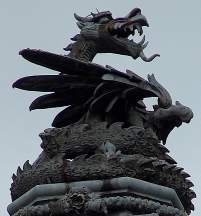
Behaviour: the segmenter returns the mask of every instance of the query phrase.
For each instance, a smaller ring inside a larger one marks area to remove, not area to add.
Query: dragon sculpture
[[[183,122],[189,122],[193,115],[192,111],[188,108],[177,104],[172,107],[172,101],[168,91],[158,83],[153,75],[148,77],[148,82],[133,72],[128,70],[123,73],[109,66],[103,67],[99,65],[91,63],[97,53],[113,53],[131,56],[135,59],[139,57],[144,61],[149,62],[159,55],[155,54],[150,57],[145,57],[144,50],[149,42],[145,42],[145,35],[139,43],[127,39],[131,34],[134,35],[136,31],[141,35],[143,34],[143,27],[149,25],[145,17],[141,13],[140,8],[135,8],[126,17],[113,19],[110,11],[100,12],[87,17],[81,17],[74,14],[78,26],[82,32],[71,39],[76,42],[70,44],[64,49],[71,52],[64,56],[38,50],[26,49],[19,52],[26,59],[32,62],[60,72],[62,72],[58,75],[51,75],[31,76],[20,79],[13,84],[13,87],[31,91],[54,92],[39,97],[31,103],[30,110],[66,106],[67,108],[60,112],[53,121],[52,126],[57,127],[63,127],[81,120],[82,122],[97,121],[107,121],[109,125],[115,122],[121,121],[125,123],[125,126],[133,125],[145,127],[150,126],[151,123],[159,138],[165,142],[168,134],[175,126],[179,126]],[[159,103],[154,113],[145,111],[145,106],[142,100],[148,97],[158,97]],[[140,122],[138,117],[134,112],[140,112],[142,117]],[[167,123],[162,127],[158,118],[163,118],[163,126],[166,121]],[[165,115],[157,114],[166,112]],[[151,121],[147,120],[151,117]]]
[[[23,165],[23,170],[19,167],[15,176],[13,173],[13,182],[11,186],[11,193],[14,203],[9,207],[11,214],[15,216],[34,215],[64,215],[71,210],[73,215],[89,215],[81,212],[85,207],[79,207],[74,214],[70,207],[68,196],[74,197],[67,193],[67,201],[59,200],[55,203],[45,205],[44,209],[40,206],[29,206],[22,210],[16,204],[23,194],[31,190],[37,185],[51,184],[98,180],[107,180],[108,184],[106,188],[106,200],[108,195],[108,187],[113,187],[109,179],[125,176],[142,180],[174,189],[181,200],[180,211],[173,205],[162,200],[154,204],[154,200],[150,200],[150,206],[144,198],[140,201],[128,193],[124,196],[119,197],[122,210],[127,210],[124,199],[128,199],[137,213],[130,207],[134,214],[149,215],[156,215],[173,216],[177,215],[185,216],[191,212],[194,208],[191,200],[197,196],[191,188],[194,184],[186,178],[191,177],[181,168],[176,166],[176,161],[168,155],[168,149],[159,142],[162,141],[164,145],[168,136],[174,127],[179,127],[183,122],[189,123],[193,117],[193,111],[177,101],[174,105],[169,93],[156,79],[153,75],[148,75],[146,80],[129,70],[122,72],[110,66],[102,66],[91,62],[97,53],[112,53],[129,56],[135,59],[139,58],[146,62],[150,62],[160,55],[156,54],[148,57],[143,53],[148,44],[143,36],[143,28],[149,26],[147,19],[141,13],[140,8],[135,8],[126,17],[113,19],[111,11],[92,13],[85,18],[74,14],[80,33],[70,39],[74,41],[63,50],[70,52],[66,55],[60,55],[40,50],[30,49],[25,49],[19,52],[26,60],[58,72],[56,75],[40,75],[21,78],[14,83],[13,87],[29,91],[50,92],[35,99],[30,106],[30,110],[60,107],[66,107],[54,119],[52,124],[53,128],[45,130],[40,136],[42,140],[41,147],[43,151],[39,157],[32,165],[27,162]],[[153,97],[158,98],[158,104],[153,106],[153,111],[148,111],[142,99]],[[131,35],[135,35],[137,33],[143,38],[138,43],[130,39]],[[97,215],[103,203],[100,197],[99,208],[93,207],[92,215]],[[109,203],[116,208],[116,194]],[[146,204],[140,209],[141,204],[134,206],[138,202]],[[65,213],[60,202],[66,205]],[[101,192],[103,197],[105,188],[103,187]],[[84,205],[83,201],[78,205]],[[92,204],[97,203],[92,200]],[[155,205],[155,210],[151,209]]]

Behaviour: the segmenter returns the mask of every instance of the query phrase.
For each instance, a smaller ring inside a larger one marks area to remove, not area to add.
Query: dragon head
[[[159,54],[152,55],[150,58],[146,57],[143,51],[149,43],[147,41],[145,44],[145,35],[141,41],[137,43],[128,37],[134,35],[138,32],[139,36],[143,34],[143,27],[146,26],[148,27],[149,25],[145,17],[141,14],[141,10],[138,8],[134,8],[126,17],[118,18],[114,19],[110,11],[99,12],[95,14],[93,13],[86,17],[82,17],[74,14],[77,24],[81,31],[80,34],[76,35],[72,40],[77,41],[64,49],[72,52],[69,56],[79,58],[82,60],[91,61],[97,53],[112,53],[130,56],[136,59],[140,56],[144,61],[148,62],[152,61]]]

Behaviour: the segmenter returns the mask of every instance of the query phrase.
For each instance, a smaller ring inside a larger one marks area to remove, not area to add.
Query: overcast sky
[[[120,16],[124,16],[132,9],[139,6],[148,20],[151,27],[145,30],[146,39],[150,41],[149,45],[146,49],[146,54],[150,55],[157,52],[162,56],[151,63],[144,63],[139,59],[135,61],[129,57],[113,55],[99,55],[95,58],[94,62],[105,65],[108,64],[123,71],[127,68],[133,70],[141,76],[145,78],[148,73],[154,73],[156,77],[170,92],[174,101],[179,99],[184,105],[192,107],[194,114],[194,118],[190,124],[184,124],[179,128],[174,130],[169,137],[167,141],[167,147],[171,150],[170,155],[177,161],[179,166],[184,167],[187,172],[191,174],[191,179],[195,185],[194,189],[199,197],[194,201],[196,209],[191,216],[199,216],[201,213],[201,180],[200,156],[201,150],[200,144],[201,118],[201,98],[200,100],[201,89],[201,0],[195,0],[190,1],[184,0],[170,0],[166,1],[156,0],[122,0],[103,0],[99,1],[93,0],[75,0],[71,1],[65,0],[54,1],[48,0],[22,0],[18,1],[4,0],[0,0],[0,24],[1,28],[0,41],[0,55],[1,59],[0,68],[1,77],[0,82],[0,96],[1,100],[0,117],[1,145],[0,168],[1,173],[0,182],[0,215],[4,216],[8,215],[6,209],[7,205],[11,202],[9,188],[10,188],[12,172],[16,173],[18,165],[22,166],[28,158],[32,164],[41,151],[39,133],[50,126],[54,116],[58,113],[58,109],[33,111],[29,112],[28,107],[32,100],[37,97],[38,93],[28,92],[15,89],[12,89],[11,84],[17,79],[24,76],[38,74],[55,74],[51,71],[28,62],[18,55],[19,50],[25,48],[37,48],[61,54],[65,52],[61,49],[70,43],[70,38],[79,32],[73,16],[74,12],[84,16],[96,10],[111,10],[114,17]],[[141,38],[136,38],[137,42]]]

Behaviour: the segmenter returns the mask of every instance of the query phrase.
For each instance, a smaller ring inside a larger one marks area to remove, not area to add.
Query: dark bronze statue
[[[146,57],[144,50],[148,44],[145,40],[145,35],[139,43],[127,38],[136,33],[143,34],[143,26],[150,26],[139,8],[135,8],[127,16],[114,19],[109,11],[94,13],[86,17],[81,17],[75,14],[80,33],[71,39],[73,43],[63,49],[71,52],[67,55],[59,55],[40,50],[28,49],[20,51],[20,55],[31,62],[60,72],[56,75],[45,75],[24,77],[14,82],[13,87],[31,91],[50,92],[35,99],[30,106],[30,110],[65,106],[66,108],[57,115],[52,124],[54,128],[45,130],[40,136],[42,140],[41,148],[44,150],[32,166],[27,161],[22,169],[18,168],[17,175],[13,174],[13,181],[11,191],[13,202],[8,209],[9,213],[16,216],[47,215],[118,215],[183,216],[195,209],[191,201],[195,197],[195,193],[190,188],[194,185],[187,179],[189,175],[181,168],[176,166],[176,161],[169,156],[167,148],[160,144],[161,140],[165,145],[168,135],[174,127],[179,127],[183,122],[189,123],[193,117],[193,111],[177,101],[174,106],[169,92],[155,79],[154,75],[148,75],[147,81],[128,69],[124,73],[110,66],[105,67],[91,62],[97,53],[112,53],[130,56],[135,59],[140,57],[144,62],[149,62],[159,55],[155,54],[150,57]],[[154,97],[158,98],[158,104],[153,106],[153,111],[147,111],[143,98]],[[70,191],[62,189],[67,186]],[[147,185],[147,190],[142,189]],[[29,199],[29,205],[21,203],[27,203]],[[85,189],[78,187],[82,185]]]

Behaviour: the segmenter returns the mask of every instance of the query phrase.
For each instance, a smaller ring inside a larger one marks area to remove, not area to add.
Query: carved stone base
[[[99,215],[148,215],[152,216],[156,215],[171,216],[187,216],[180,201],[176,193],[173,189],[150,183],[136,179],[125,177],[102,181],[98,180],[90,181],[76,182],[68,184],[55,184],[38,186],[27,193],[11,204],[9,205],[8,210],[10,215],[17,216],[63,216],[67,215],[71,216],[78,215],[88,216]]]
[[[99,199],[95,199],[84,202],[83,205],[77,206],[71,205],[71,202],[68,198],[60,200],[56,202],[53,202],[48,205],[34,207],[30,207],[22,209],[17,212],[12,216],[67,216],[65,215],[72,216],[92,216],[97,215],[104,216],[108,215],[109,216],[158,216],[162,215],[165,216],[188,216],[185,212],[172,207],[169,207],[156,202],[140,199],[129,197],[111,197],[113,198]],[[129,208],[129,211],[125,210]]]
[[[17,175],[13,175],[13,182],[11,186],[11,192],[13,201],[37,185],[59,183],[63,183],[92,180],[98,180],[115,178],[125,176],[135,178],[172,188],[176,191],[182,203],[185,207],[186,212],[189,213],[194,207],[191,201],[196,196],[194,191],[190,189],[194,184],[186,178],[190,177],[182,168],[175,166],[176,162],[168,155],[168,151],[154,136],[154,132],[135,127],[123,128],[121,123],[116,123],[108,127],[105,122],[96,124],[92,127],[86,124],[80,125],[72,125],[64,128],[56,129],[48,129],[39,135],[43,141],[41,145],[44,150],[37,160],[31,165],[26,161],[22,169],[18,167]]]

